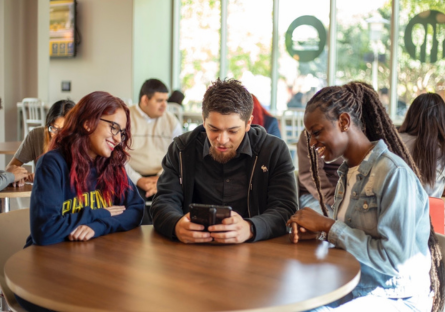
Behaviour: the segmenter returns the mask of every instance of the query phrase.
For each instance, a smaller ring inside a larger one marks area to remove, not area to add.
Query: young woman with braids
[[[392,311],[436,311],[444,305],[444,272],[436,237],[430,223],[428,198],[418,178],[418,170],[373,89],[364,83],[353,82],[340,87],[327,87],[318,92],[308,103],[304,121],[307,132],[313,176],[320,194],[320,203],[324,212],[324,216],[309,208],[301,208],[287,223],[293,228],[290,237],[292,242],[323,237],[336,246],[353,254],[361,264],[361,279],[356,288],[347,296],[329,305],[316,309],[316,311]],[[318,181],[316,152],[328,163],[342,156],[345,161],[339,168],[339,181],[336,188],[334,206],[334,220],[328,217]]]
[[[430,197],[442,197],[445,185],[445,103],[441,96],[435,93],[426,93],[418,96],[410,106],[403,123],[399,130],[402,140],[408,148],[421,174],[424,188]],[[436,153],[431,151],[437,151]]]

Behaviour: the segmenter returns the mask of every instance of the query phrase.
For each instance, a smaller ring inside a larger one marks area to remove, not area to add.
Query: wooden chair
[[[17,302],[12,291],[9,288],[6,283],[4,272],[4,266],[7,260],[15,253],[19,251],[24,247],[26,240],[30,233],[29,209],[21,209],[5,213],[0,213],[0,285],[2,292],[1,298],[3,311],[8,311],[8,308],[14,311],[25,311]]]
[[[433,227],[435,232],[441,234],[445,234],[445,202],[440,198],[429,197],[430,213],[430,215]]]
[[[24,137],[26,137],[31,130],[38,126],[45,126],[46,117],[45,115],[44,106],[42,101],[36,98],[26,98],[22,100],[22,110],[24,130]]]

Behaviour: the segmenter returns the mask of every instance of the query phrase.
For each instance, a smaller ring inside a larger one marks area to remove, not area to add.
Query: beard
[[[210,147],[209,153],[214,160],[222,164],[225,164],[236,156],[236,150],[231,149],[231,150],[225,153],[218,152],[215,147],[211,146]]]

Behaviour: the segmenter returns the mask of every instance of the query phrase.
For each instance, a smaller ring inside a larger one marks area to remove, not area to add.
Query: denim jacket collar
[[[374,165],[375,163],[383,152],[384,152],[388,149],[386,144],[381,138],[379,141],[375,141],[371,142],[374,146],[375,147],[371,150],[371,154],[367,160],[363,160],[359,166],[358,171],[358,172],[364,176],[367,176]],[[347,161],[344,161],[337,171],[339,176],[342,176],[348,172],[349,168],[346,162]]]

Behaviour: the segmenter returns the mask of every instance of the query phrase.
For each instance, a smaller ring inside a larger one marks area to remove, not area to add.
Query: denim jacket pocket
[[[375,195],[373,196],[360,196],[355,206],[353,219],[356,226],[354,227],[367,231],[372,231],[376,229],[378,220],[377,203],[377,199]]]

